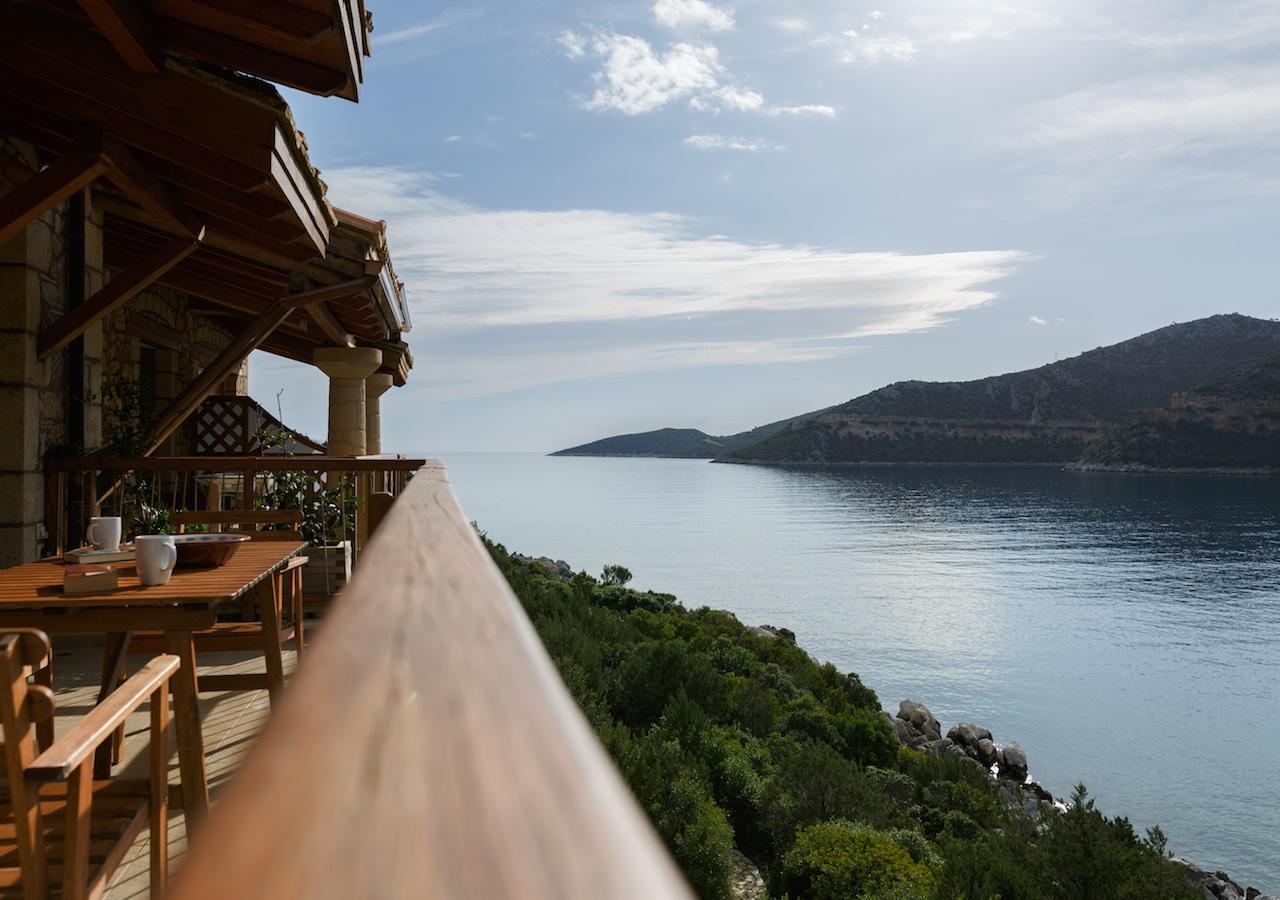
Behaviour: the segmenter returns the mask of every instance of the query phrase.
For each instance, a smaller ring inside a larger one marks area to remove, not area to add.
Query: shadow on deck
[[[201,693],[200,705],[210,791],[215,809],[220,789],[236,771],[270,716],[270,704],[266,690]],[[102,662],[102,646],[87,644],[62,648],[54,641],[55,692],[57,697],[56,735],[60,737],[96,702]],[[140,900],[149,896],[149,840],[145,828],[114,876],[104,896],[105,900]],[[128,719],[120,765],[113,771],[146,779],[149,717],[149,704],[145,704]],[[199,669],[200,675],[261,673],[265,670],[262,653],[246,652],[201,653]],[[177,872],[187,851],[185,821],[176,789],[180,781],[176,751],[170,758],[171,811],[169,837],[171,872]],[[289,649],[284,652],[286,673],[291,674],[297,656]],[[142,666],[148,657],[130,657],[130,672]],[[170,722],[169,747],[177,747]]]

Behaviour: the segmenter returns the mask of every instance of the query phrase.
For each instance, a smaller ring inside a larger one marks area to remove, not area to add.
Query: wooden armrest
[[[163,655],[152,659],[138,672],[109,694],[106,699],[75,724],[71,730],[41,754],[24,770],[26,779],[33,782],[46,782],[64,780],[82,763],[91,757],[99,745],[109,738],[120,724],[158,689],[164,686],[180,665],[179,656]]]
[[[309,563],[309,558],[304,556],[298,556],[290,559],[282,571],[286,573],[298,568],[305,566]]]

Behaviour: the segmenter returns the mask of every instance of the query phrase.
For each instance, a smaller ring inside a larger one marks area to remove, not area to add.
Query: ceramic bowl
[[[250,540],[249,536],[234,534],[182,534],[173,536],[177,552],[176,568],[210,568],[225,565],[234,555],[240,544]]]

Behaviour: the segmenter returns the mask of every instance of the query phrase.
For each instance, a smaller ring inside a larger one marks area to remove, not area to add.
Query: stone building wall
[[[163,286],[153,286],[138,294],[104,321],[105,369],[107,383],[113,386],[109,392],[130,392],[139,390],[143,347],[150,348],[155,353],[156,379],[151,391],[154,405],[149,414],[155,416],[228,345],[235,335],[209,318],[191,311],[188,296]],[[215,392],[247,394],[247,361]],[[181,455],[190,451],[185,434],[180,432],[160,449],[162,454]],[[109,408],[105,415],[108,437],[117,423],[115,410]]]
[[[61,317],[67,306],[67,262],[65,250],[67,202],[31,222],[22,233],[0,246],[0,566],[36,557],[42,539],[45,515],[43,461],[47,452],[68,446],[68,351],[62,351],[43,363],[35,358],[38,331]],[[76,389],[84,401],[84,434],[86,446],[101,442],[102,327],[97,325],[84,334],[85,382]],[[35,173],[42,163],[33,147],[0,135],[0,196],[8,193]],[[104,284],[100,212],[86,205],[85,297],[90,295]]]
[[[155,350],[156,375],[153,394],[157,413],[229,343],[233,335],[217,322],[191,312],[187,297],[162,286],[146,290],[84,333],[85,380],[78,390],[84,404],[84,444],[78,447],[69,435],[68,349],[43,362],[36,359],[37,334],[64,315],[68,301],[68,269],[66,249],[68,203],[64,202],[30,223],[22,234],[0,245],[0,567],[39,557],[45,536],[44,460],[50,452],[79,454],[100,449],[109,435],[113,414],[103,406],[122,384],[137,384],[142,347]],[[102,211],[94,208],[91,190],[85,193],[85,298],[92,296],[109,279],[103,262]],[[43,162],[33,147],[0,134],[0,197],[36,174]],[[247,362],[218,389],[225,393],[247,393]],[[160,452],[184,452],[183,437],[177,436]]]

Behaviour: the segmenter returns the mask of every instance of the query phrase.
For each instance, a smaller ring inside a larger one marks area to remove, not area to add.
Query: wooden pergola
[[[368,56],[371,19],[362,0],[78,0],[36,0],[31,4],[74,23],[92,23],[110,43],[129,70],[144,74],[158,74],[168,58],[182,58],[240,71],[314,94],[357,100],[363,73],[363,57]]]
[[[161,283],[190,296],[192,309],[227,326],[237,337],[162,413],[152,444],[161,444],[247,354],[257,348],[309,364],[317,348],[372,346],[386,350],[383,370],[403,384],[412,360],[399,334],[408,327],[401,286],[393,277],[382,223],[334,211],[286,104],[272,85],[243,73],[261,75],[307,90],[354,98],[367,45],[367,19],[362,3],[351,0],[200,0],[83,0],[6,3],[0,9],[0,131],[33,144],[48,164],[0,202],[0,244],[61,201],[90,186],[103,217],[103,261],[115,274],[107,285],[43,329],[37,341],[40,359],[50,357],[150,285]]]

